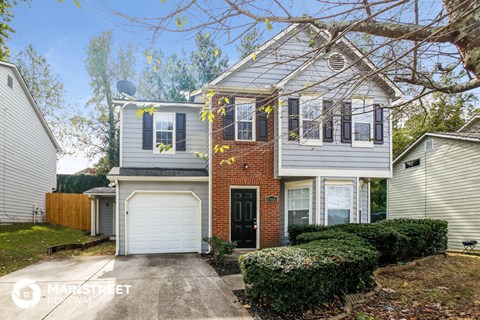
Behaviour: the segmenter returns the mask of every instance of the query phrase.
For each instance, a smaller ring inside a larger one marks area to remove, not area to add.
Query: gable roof
[[[265,43],[258,49],[232,66],[226,71],[206,85],[214,86],[241,68],[249,62],[253,60],[254,55],[257,55],[279,41],[281,39],[287,34],[301,25],[308,25],[308,27],[312,27],[317,33],[329,36],[330,34],[327,30],[323,30],[306,23],[302,24],[296,23],[289,26]],[[350,51],[353,54],[369,67],[375,69],[376,67],[370,59],[361,53],[361,51],[356,47],[350,41],[344,37],[336,41],[345,45]],[[317,55],[312,58],[308,59],[303,64],[277,83],[275,87],[281,89],[285,83],[292,79],[302,71],[315,62],[321,55]],[[378,76],[385,85],[392,89],[395,98],[399,98],[402,92],[396,84],[386,76],[382,74],[378,74]]]
[[[480,115],[477,115],[472,118],[461,127],[457,132],[462,132],[466,130],[477,122],[480,121]]]
[[[62,151],[61,147],[60,147],[55,138],[39,109],[23,78],[16,65],[12,63],[0,60],[0,65],[11,69],[17,78],[24,92],[32,106],[37,116],[54,146],[57,151]]]
[[[441,138],[452,139],[461,141],[480,142],[480,133],[459,132],[435,133],[436,132],[430,133],[427,132],[415,141],[405,150],[393,161],[393,165],[395,165],[412,150],[422,141],[427,137],[437,137]]]

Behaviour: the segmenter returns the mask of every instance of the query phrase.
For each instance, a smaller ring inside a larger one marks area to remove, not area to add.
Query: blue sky
[[[55,0],[32,0],[30,6],[21,3],[13,9],[14,16],[12,25],[16,32],[8,43],[13,54],[25,48],[31,43],[39,53],[47,57],[54,73],[59,75],[65,86],[68,104],[83,109],[90,96],[89,77],[85,68],[86,48],[91,37],[97,35],[104,30],[110,29],[114,30],[115,45],[132,40],[137,45],[140,59],[144,59],[142,53],[145,48],[149,47],[152,35],[150,31],[136,29],[128,25],[126,20],[112,14],[101,2],[84,0],[80,10],[75,6],[72,0],[65,0],[62,4]],[[142,16],[150,14],[156,10],[168,10],[168,6],[162,5],[159,0],[144,0],[140,1],[104,1],[114,9]],[[162,33],[161,38],[157,43],[167,55],[173,52],[179,52],[183,49],[190,51],[194,46],[193,34],[173,33]],[[58,173],[71,173],[93,164],[81,155],[77,157],[64,156],[58,163]],[[238,58],[234,45],[225,46],[217,43],[229,57],[231,63],[235,62]]]

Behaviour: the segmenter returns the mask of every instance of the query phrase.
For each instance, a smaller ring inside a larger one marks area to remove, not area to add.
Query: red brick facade
[[[259,200],[260,216],[259,228],[257,232],[257,241],[261,248],[279,246],[280,242],[280,202],[266,202],[266,196],[276,196],[280,201],[280,180],[274,178],[274,115],[272,111],[268,119],[268,141],[244,142],[223,139],[223,116],[217,116],[213,123],[213,145],[227,145],[231,148],[223,153],[213,154],[211,171],[212,179],[212,234],[225,239],[230,239],[230,186],[258,186],[260,191]],[[230,158],[235,157],[233,165],[220,164],[222,160]],[[213,100],[213,106],[217,105],[217,101]],[[249,166],[245,170],[245,164]]]

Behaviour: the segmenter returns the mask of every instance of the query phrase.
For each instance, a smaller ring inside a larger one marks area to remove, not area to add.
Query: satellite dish
[[[126,80],[121,80],[117,82],[117,91],[121,94],[125,93],[126,94],[130,96],[134,96],[136,92],[136,88],[135,85],[130,82]]]

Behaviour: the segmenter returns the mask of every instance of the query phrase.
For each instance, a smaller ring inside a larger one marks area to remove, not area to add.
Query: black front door
[[[256,248],[256,231],[257,227],[256,222],[257,190],[253,189],[231,189],[231,241],[237,242],[237,248]]]

